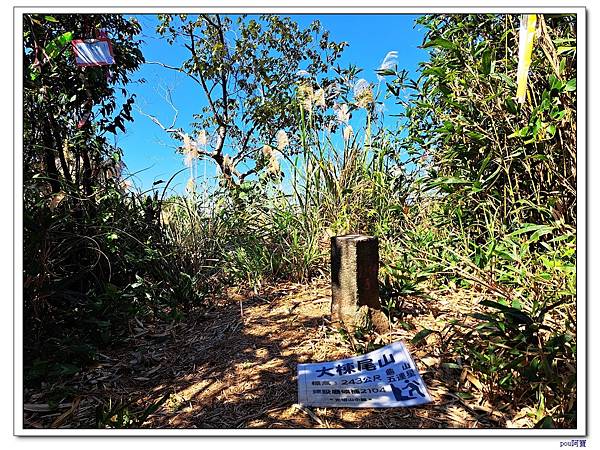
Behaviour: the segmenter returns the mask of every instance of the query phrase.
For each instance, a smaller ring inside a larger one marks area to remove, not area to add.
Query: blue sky
[[[364,69],[360,76],[373,83],[377,82],[375,70],[388,52],[394,50],[398,52],[398,69],[407,69],[414,78],[419,62],[427,60],[427,51],[417,48],[422,43],[424,32],[413,25],[417,15],[377,15],[373,14],[344,15],[308,14],[290,16],[301,25],[306,26],[315,19],[319,20],[324,28],[330,31],[330,39],[337,42],[344,41],[349,43],[338,63],[343,67],[351,63]],[[135,186],[143,190],[150,189],[154,181],[168,179],[178,171],[185,168],[182,156],[175,151],[176,143],[162,130],[147,117],[134,110],[134,122],[127,124],[127,133],[117,135],[115,143],[123,149],[125,163]],[[176,126],[191,131],[192,114],[199,111],[204,102],[196,84],[184,75],[146,62],[133,78],[145,78],[146,83],[135,83],[128,86],[129,91],[136,94],[136,105],[146,113],[155,115],[166,125],[170,125],[175,113],[163,98],[165,86],[172,90],[174,104],[179,112]],[[179,67],[188,55],[188,51],[180,45],[170,45],[155,32],[156,17],[152,15],[136,16],[142,26],[143,52],[147,62],[156,61]],[[176,191],[181,192],[189,176],[188,172],[184,171],[174,179],[172,186]],[[215,166],[209,162],[205,167],[201,162],[197,171],[202,178],[205,170],[208,179],[215,176]],[[391,100],[386,103],[388,117],[398,108]],[[386,124],[394,124],[388,120]]]

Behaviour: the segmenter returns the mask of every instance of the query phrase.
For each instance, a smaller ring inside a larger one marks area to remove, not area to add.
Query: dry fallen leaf
[[[78,408],[80,401],[80,397],[77,397],[73,402],[70,408],[62,414],[51,424],[51,428],[57,428],[62,425],[65,420],[70,416],[72,415],[74,411]]]
[[[467,379],[480,391],[481,391],[483,387],[481,383],[477,377],[471,373],[469,372],[467,375]]]
[[[57,207],[64,198],[66,195],[65,193],[61,191],[53,196],[53,197],[49,204],[49,209],[53,210]]]
[[[426,365],[426,366],[431,367],[439,365],[440,360],[439,358],[431,357],[425,357],[420,360]]]

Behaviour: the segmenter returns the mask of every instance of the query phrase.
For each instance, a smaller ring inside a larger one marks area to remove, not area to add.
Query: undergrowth
[[[427,292],[435,289],[468,290],[482,294],[472,322],[454,322],[446,345],[481,382],[480,394],[491,403],[507,400],[515,405],[534,405],[536,426],[576,427],[576,126],[576,71],[575,23],[571,15],[541,18],[539,44],[534,52],[527,98],[523,105],[514,102],[518,17],[509,15],[426,15],[417,20],[426,30],[423,46],[431,52],[415,81],[394,65],[380,71],[378,88],[358,77],[359,69],[337,70],[340,86],[335,98],[326,99],[315,78],[299,82],[291,106],[297,112],[299,135],[276,143],[275,132],[256,156],[257,174],[234,186],[224,176],[207,194],[166,192],[136,193],[122,189],[121,180],[99,180],[86,195],[70,182],[58,183],[30,173],[24,184],[24,288],[25,383],[32,386],[64,379],[93,361],[97,349],[125,342],[134,320],[176,320],[192,308],[206,306],[228,286],[244,285],[258,292],[265,285],[286,280],[301,282],[328,275],[330,237],[348,233],[370,234],[379,237],[381,302],[388,317],[401,316],[404,301],[412,296],[432,301]],[[126,401],[98,408],[98,425],[114,427],[140,426],[157,405],[139,411]],[[397,128],[389,126],[380,107],[384,96],[395,99],[403,111]],[[414,345],[419,345],[432,330],[415,330]],[[323,126],[326,111],[331,112],[329,126]]]

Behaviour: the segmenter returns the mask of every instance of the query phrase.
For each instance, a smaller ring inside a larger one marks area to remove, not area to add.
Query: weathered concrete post
[[[379,299],[378,278],[379,258],[377,237],[354,234],[331,237],[332,308],[331,306],[332,322],[338,325],[342,325],[352,331],[359,326],[364,326],[369,319],[379,332],[388,331],[388,321],[382,311]]]

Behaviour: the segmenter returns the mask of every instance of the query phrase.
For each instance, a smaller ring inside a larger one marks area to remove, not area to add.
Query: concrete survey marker
[[[358,327],[365,327],[370,321],[378,332],[388,331],[389,327],[387,319],[381,310],[381,305],[379,299],[378,276],[379,261],[377,237],[357,234],[350,234],[342,236],[335,236],[331,238],[332,305],[331,307],[332,321],[334,325],[343,326],[352,332]]]

